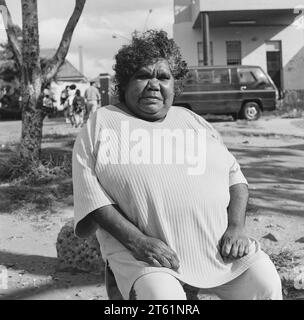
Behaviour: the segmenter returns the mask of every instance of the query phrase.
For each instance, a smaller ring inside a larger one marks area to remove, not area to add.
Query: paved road
[[[265,136],[276,135],[284,135],[292,137],[304,138],[304,119],[285,119],[270,117],[266,117],[253,122],[241,121],[242,120],[234,121],[230,121],[212,122],[212,125],[225,135],[228,134],[241,132],[249,134]],[[0,121],[0,144],[5,144],[9,142],[18,142],[21,135],[21,121]],[[58,134],[75,134],[75,136],[80,129],[73,129],[70,125],[65,123],[64,119],[58,118],[60,119],[47,119],[44,121],[43,134],[51,134],[56,132]]]

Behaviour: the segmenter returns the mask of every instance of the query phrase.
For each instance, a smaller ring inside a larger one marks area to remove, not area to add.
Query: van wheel
[[[251,121],[259,119],[261,112],[260,105],[259,107],[258,103],[252,101],[250,102],[246,102],[243,106],[241,112],[241,118],[244,119]]]

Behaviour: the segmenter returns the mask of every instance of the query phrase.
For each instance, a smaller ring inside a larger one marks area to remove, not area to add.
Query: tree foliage
[[[43,93],[44,88],[53,80],[61,66],[64,62],[69,49],[73,34],[75,28],[83,11],[86,0],[75,0],[75,6],[73,11],[64,31],[58,48],[54,56],[47,60],[41,60],[40,55],[40,49],[38,21],[38,0],[21,0],[22,20],[22,39],[20,44],[20,36],[18,37],[18,31],[15,27],[8,7],[5,0],[0,0],[1,9],[6,11],[6,30],[8,41],[8,46],[4,52],[9,53],[10,50],[13,54],[15,64],[9,66],[15,68],[20,73],[21,89],[22,119],[22,130],[20,148],[20,157],[29,160],[37,161],[40,157],[41,152],[42,132],[43,120],[45,116],[45,112],[42,107]]]
[[[0,78],[4,80],[5,81],[11,81],[16,78],[20,78],[21,77],[21,73],[14,56],[13,50],[9,42],[5,42],[7,43],[0,43]],[[17,37],[19,41],[19,45],[21,45],[22,33],[22,29],[17,25],[12,26],[15,30]]]

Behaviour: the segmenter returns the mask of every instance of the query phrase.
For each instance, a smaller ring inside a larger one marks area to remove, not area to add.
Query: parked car
[[[183,106],[199,114],[216,114],[231,115],[236,119],[257,120],[260,116],[262,111],[270,111],[275,109],[280,98],[278,90],[269,75],[263,71],[261,67],[257,66],[244,66],[236,65],[234,66],[217,66],[195,67],[190,67],[186,78],[182,83],[178,83],[182,88],[181,94],[177,95],[174,101],[174,105]]]
[[[20,104],[16,96],[14,95],[4,95],[0,100],[0,120],[3,119],[7,119],[20,120],[22,117],[22,113],[20,108]]]

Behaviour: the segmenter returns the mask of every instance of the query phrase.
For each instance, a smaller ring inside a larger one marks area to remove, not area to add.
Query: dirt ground
[[[304,236],[304,119],[284,119],[267,116],[255,122],[220,120],[214,118],[212,123],[222,135],[225,143],[241,164],[243,171],[249,182],[250,188],[250,199],[248,209],[247,228],[249,234],[259,240],[264,250],[278,259],[286,253],[291,257],[287,265],[291,267],[304,263],[304,241],[297,241]],[[107,296],[104,284],[104,276],[81,273],[59,272],[56,268],[56,250],[55,245],[57,236],[61,228],[68,219],[73,216],[72,198],[66,201],[57,203],[53,209],[51,215],[44,212],[35,212],[24,214],[23,210],[17,210],[12,213],[1,211],[0,216],[0,271],[6,266],[8,278],[8,289],[2,289],[0,284],[0,299],[39,299],[54,300],[58,299],[73,300],[106,300]],[[45,120],[44,131],[44,136],[57,135],[62,138],[53,141],[45,140],[43,147],[63,147],[65,137],[76,136],[79,129],[72,129],[60,119]],[[17,121],[0,122],[0,153],[4,154],[8,144],[19,141],[21,127],[21,123]],[[303,291],[297,291],[295,295],[285,291],[287,299],[303,298]],[[201,299],[214,299],[213,297],[205,296]]]

